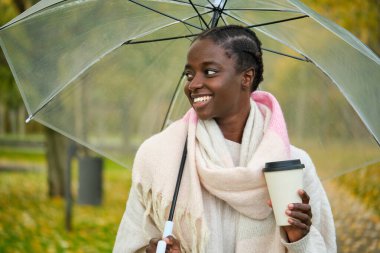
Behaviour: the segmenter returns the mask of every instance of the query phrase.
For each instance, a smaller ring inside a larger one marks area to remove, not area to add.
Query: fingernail
[[[294,205],[292,204],[290,204],[288,205],[289,209],[293,209],[294,207]]]
[[[286,212],[286,214],[290,215],[291,213],[291,211],[287,209]]]

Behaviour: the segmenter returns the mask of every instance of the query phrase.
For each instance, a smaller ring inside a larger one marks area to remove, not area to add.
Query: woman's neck
[[[223,134],[224,138],[234,142],[241,143],[245,126],[247,120],[250,112],[250,107],[246,110],[240,114],[234,116],[227,119],[215,119],[217,123]]]

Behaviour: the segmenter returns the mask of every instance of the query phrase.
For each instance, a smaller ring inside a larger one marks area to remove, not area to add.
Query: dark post
[[[72,229],[71,221],[72,219],[72,203],[71,182],[71,162],[76,152],[76,145],[72,142],[70,141],[67,152],[68,152],[67,160],[67,164],[65,176],[65,197],[66,201],[65,210],[65,225],[66,231],[71,231]]]
[[[78,204],[91,205],[101,205],[102,199],[102,180],[103,160],[98,157],[84,156],[78,158],[79,162],[79,179],[78,200]]]

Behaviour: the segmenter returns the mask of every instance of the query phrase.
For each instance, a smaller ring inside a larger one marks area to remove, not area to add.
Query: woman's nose
[[[199,75],[195,75],[193,79],[190,82],[189,80],[188,89],[191,91],[193,91],[202,87],[203,85],[203,78],[199,77]]]

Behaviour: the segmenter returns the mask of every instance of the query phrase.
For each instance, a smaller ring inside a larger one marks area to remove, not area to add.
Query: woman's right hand
[[[180,244],[181,243],[172,236],[169,236],[165,238],[164,239],[166,243],[167,244],[165,253],[181,253]],[[157,246],[158,242],[162,239],[154,238],[153,238],[149,241],[149,245],[146,248],[146,253],[156,253]]]

